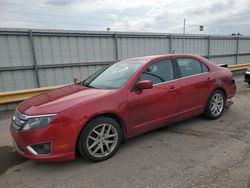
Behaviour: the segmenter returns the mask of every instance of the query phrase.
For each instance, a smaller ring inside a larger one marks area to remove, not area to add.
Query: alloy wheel
[[[223,96],[219,93],[217,93],[212,97],[210,105],[211,112],[213,116],[218,116],[222,113],[224,105],[224,100]]]
[[[86,144],[87,146],[88,152],[93,156],[98,158],[107,156],[108,155],[114,150],[118,143],[118,133],[116,129],[113,125],[105,123],[97,125],[94,129],[92,129],[88,135]]]

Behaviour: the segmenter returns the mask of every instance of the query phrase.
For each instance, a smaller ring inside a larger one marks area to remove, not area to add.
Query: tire
[[[250,82],[248,82],[249,87],[250,86]]]
[[[204,116],[209,119],[218,119],[222,114],[224,110],[225,106],[225,95],[221,90],[217,89],[214,91],[213,91],[208,100],[207,105],[205,109]]]
[[[103,161],[108,159],[114,155],[118,149],[122,139],[122,131],[120,125],[113,119],[109,117],[103,116],[101,116],[94,119],[87,123],[83,130],[80,134],[78,141],[78,150],[81,155],[85,158],[89,160],[94,162],[98,162]]]

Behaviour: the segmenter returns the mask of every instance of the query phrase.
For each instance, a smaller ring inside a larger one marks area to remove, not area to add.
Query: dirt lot
[[[220,119],[211,121],[198,117],[151,132],[126,141],[115,156],[109,160],[99,163],[94,163],[88,162],[79,157],[73,161],[54,163],[47,163],[31,160],[27,160],[20,157],[13,151],[11,138],[9,134],[9,122],[12,112],[1,112],[0,119],[0,187],[6,188],[11,187],[83,187],[89,188],[94,187],[183,187],[225,187],[246,188],[248,180],[250,177],[250,87],[239,77],[237,77],[237,93],[234,99],[234,104],[230,110],[226,110]]]

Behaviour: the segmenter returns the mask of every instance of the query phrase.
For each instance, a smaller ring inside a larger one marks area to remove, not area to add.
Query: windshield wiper
[[[97,89],[98,88],[88,85],[83,85],[86,87],[93,88]]]
[[[90,85],[83,82],[79,85],[91,88],[93,88],[98,89],[96,87],[90,86]]]

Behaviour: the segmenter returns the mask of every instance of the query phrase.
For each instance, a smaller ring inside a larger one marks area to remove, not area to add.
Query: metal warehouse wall
[[[87,32],[52,30],[35,30],[13,29],[0,29],[0,92],[22,89],[40,87],[72,83],[73,78],[83,79],[102,67],[119,59],[127,57],[169,53],[176,48],[176,53],[193,53],[201,55],[217,63],[237,64],[250,62],[250,37],[238,36],[218,36],[196,35],[185,35],[154,33],[96,32],[91,31]],[[4,108],[8,109],[10,105],[2,105],[0,108]]]

